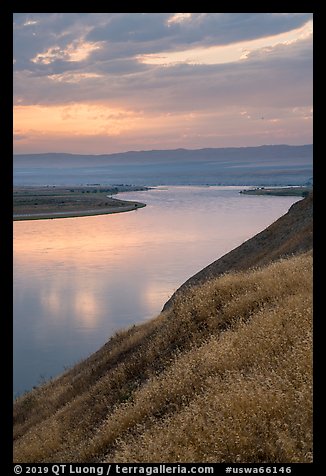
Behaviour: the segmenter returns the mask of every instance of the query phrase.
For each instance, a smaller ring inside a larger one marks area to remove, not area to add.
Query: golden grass
[[[250,271],[226,274],[178,296],[172,308],[151,321],[119,333],[94,355],[55,380],[21,397],[15,403],[14,462],[310,462],[312,458],[312,346],[311,342],[312,310],[312,253],[306,253]]]

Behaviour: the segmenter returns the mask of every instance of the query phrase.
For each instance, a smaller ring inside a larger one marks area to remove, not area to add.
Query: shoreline
[[[249,455],[252,462],[261,459],[261,441],[256,435],[267,434],[266,451],[268,461],[309,461],[311,453],[311,368],[305,363],[311,360],[312,278],[312,195],[292,205],[289,211],[264,230],[211,265],[220,263],[222,267],[206,275],[201,283],[194,283],[172,307],[149,320],[117,332],[103,346],[58,376],[17,397],[13,407],[14,463],[41,463],[45,461],[71,462],[152,461],[167,459],[175,462],[175,445],[170,443],[177,434],[179,460],[190,461],[194,440],[186,435],[198,433],[198,424],[209,423],[208,431],[200,434],[195,449],[201,461],[224,460],[236,460],[240,449],[246,462],[248,426],[254,429],[255,438],[250,445],[258,451]],[[297,442],[301,453],[286,455],[278,457],[279,447],[270,448],[279,433],[285,435],[288,441]],[[244,435],[244,446],[234,445],[234,433]],[[207,447],[211,448],[211,434],[217,431],[220,436],[207,456]],[[278,425],[274,433],[270,434],[270,424],[273,419]],[[291,429],[304,426],[302,436]],[[227,437],[233,453],[223,443]],[[287,349],[285,357],[280,350]],[[305,447],[301,452],[303,438]],[[269,404],[276,401],[275,407]]]
[[[96,210],[79,210],[71,211],[57,212],[21,214],[13,214],[13,221],[33,220],[50,219],[67,218],[71,218],[87,216],[92,216],[110,214],[121,213],[136,210],[140,208],[145,208],[146,204],[139,202],[129,202],[133,205],[126,206],[114,207],[104,209]]]
[[[111,196],[120,192],[133,191],[140,191],[147,190],[147,187],[139,187],[127,185],[120,185],[108,187],[98,186],[95,183],[93,186],[65,187],[60,186],[20,187],[15,187],[13,197],[13,221],[34,220],[68,218],[119,213],[131,211],[145,207],[146,203],[116,199]]]
[[[261,186],[263,187],[256,187],[254,188],[241,190],[239,193],[247,195],[262,195],[283,196],[297,196],[306,197],[312,190],[312,186],[297,186],[275,187],[267,187]]]

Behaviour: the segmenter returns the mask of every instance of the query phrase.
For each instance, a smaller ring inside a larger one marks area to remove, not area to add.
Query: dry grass
[[[14,458],[16,462],[226,462],[310,462],[312,458],[311,322],[312,306],[312,257],[310,252],[249,271],[226,274],[178,297],[172,308],[151,321],[119,333],[95,354],[62,376],[18,399],[15,404],[15,427]]]
[[[230,271],[245,271],[252,267],[263,266],[267,265],[271,262],[297,254],[306,252],[312,249],[313,245],[313,191],[306,198],[297,202],[291,206],[288,212],[277,220],[264,230],[253,237],[246,241],[236,248],[212,263],[188,279],[171,297],[164,306],[164,310],[168,309],[173,305],[177,295],[184,292],[190,287],[196,286]]]

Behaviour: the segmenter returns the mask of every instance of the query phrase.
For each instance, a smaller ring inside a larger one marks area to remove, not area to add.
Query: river
[[[146,203],[146,207],[135,211],[118,214],[46,220],[14,221],[14,397],[49,378],[54,377],[98,349],[118,330],[156,316],[173,292],[187,279],[201,269],[265,228],[288,210],[299,197],[248,196],[238,193],[243,187],[170,186],[154,188],[148,191],[118,194],[117,198],[134,200]]]

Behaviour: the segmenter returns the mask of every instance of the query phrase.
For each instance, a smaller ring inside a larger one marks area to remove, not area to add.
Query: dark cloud
[[[93,58],[106,59],[127,59],[138,54],[158,53],[164,51],[196,46],[223,45],[244,40],[250,40],[261,37],[281,33],[299,27],[312,18],[312,14],[282,14],[248,13],[231,14],[221,13],[192,14],[191,18],[179,23],[167,23],[174,14],[164,13],[119,13],[103,14],[81,13],[35,13],[31,14],[14,14],[14,47],[15,69],[36,68],[30,59],[54,46],[64,49],[72,42],[78,38],[90,42],[102,42],[102,49],[91,55],[89,61]],[[71,63],[67,63],[67,68],[71,67]]]
[[[199,17],[199,23],[194,22],[194,26],[190,23],[186,25],[189,37],[197,35],[197,41],[200,41],[200,32],[203,31],[207,44],[217,44],[224,45],[245,40],[251,40],[267,36],[279,34],[299,27],[312,18],[312,14],[281,14],[259,13],[226,13],[220,14],[214,13]]]
[[[98,73],[103,73],[103,74],[107,73],[111,75],[121,75],[138,73],[147,71],[152,68],[148,65],[143,64],[132,58],[130,59],[119,59],[104,61],[97,63],[93,69]]]
[[[159,39],[169,35],[169,29],[166,23],[171,14],[163,13],[138,13],[136,14],[112,14],[108,16],[107,23],[98,27],[96,26],[91,30],[87,37],[88,40],[93,41],[128,42],[145,42]]]
[[[212,118],[224,114],[230,118],[230,137],[233,124],[233,113],[244,120],[240,113],[247,110],[274,111],[284,111],[293,108],[309,108],[312,104],[312,38],[308,37],[285,43],[249,51],[246,59],[222,64],[191,64],[181,63],[168,66],[142,63],[137,59],[137,55],[152,54],[159,56],[164,52],[183,50],[189,48],[221,45],[260,38],[292,30],[303,25],[312,18],[312,14],[272,14],[258,13],[202,14],[196,13],[180,22],[168,22],[173,14],[130,14],[63,13],[14,14],[14,100],[17,105],[49,105],[79,103],[96,103],[135,112],[145,118],[184,115],[192,113],[203,116],[201,124],[202,138],[206,128],[214,146],[215,135],[212,131]],[[139,130],[131,140],[142,140],[150,135],[153,142],[161,140],[166,132],[152,129],[139,134]],[[82,48],[86,41],[90,46],[89,53],[73,61],[69,52]],[[181,122],[176,133],[182,136],[185,125]],[[177,134],[173,140],[171,131],[170,144],[178,142]],[[49,61],[43,61],[39,54],[48,55]],[[22,144],[23,135],[18,133],[17,139]],[[171,129],[176,129],[176,123],[172,124]],[[123,148],[124,135],[120,139]]]
[[[233,14],[221,13],[208,13],[204,14],[194,13],[191,18],[179,23],[167,23],[173,14],[153,13],[145,13],[141,14],[111,14],[108,18],[107,22],[99,27],[94,26],[87,36],[89,41],[108,41],[112,43],[127,42],[147,43],[152,42],[153,53],[158,48],[157,40],[161,40],[161,49],[171,49],[180,46],[199,45],[225,45],[230,43],[253,39],[285,32],[299,27],[312,18],[312,14],[281,14],[247,13]]]
[[[234,105],[262,104],[268,106],[276,105],[280,107],[312,104],[312,47],[311,38],[289,45],[278,45],[270,51],[259,51],[240,62],[215,65],[197,65],[181,64],[169,67],[147,66],[124,60],[107,61],[95,65],[99,76],[89,80],[81,80],[78,85],[63,81],[59,82],[49,78],[45,75],[37,79],[27,71],[15,73],[16,95],[25,98],[26,103],[53,104],[57,102],[106,101],[112,104],[128,103],[129,107],[151,111],[174,111],[206,110]],[[85,73],[85,69],[76,68],[73,73]]]
[[[36,69],[35,64],[31,61],[37,54],[42,53],[53,47],[64,49],[70,44],[80,38],[83,38],[87,33],[96,23],[101,24],[97,14],[64,13],[34,13],[32,14],[14,14],[14,30],[13,53],[15,61],[14,69]],[[65,66],[70,68],[73,63],[69,63]]]

